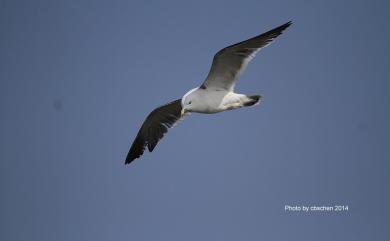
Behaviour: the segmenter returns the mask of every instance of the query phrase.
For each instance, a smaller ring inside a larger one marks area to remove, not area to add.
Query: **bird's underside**
[[[258,51],[267,45],[287,28],[291,25],[291,21],[269,31],[252,38],[230,46],[221,50],[214,56],[211,68],[207,77],[200,87],[191,90],[184,95],[182,99],[179,99],[157,108],[150,113],[142,125],[126,157],[125,164],[131,163],[134,159],[138,158],[143,154],[146,146],[151,153],[159,141],[164,135],[178,120],[182,119],[187,112],[214,113],[257,104],[261,100],[261,95],[251,95],[251,96],[234,93],[234,87],[240,75],[245,69],[248,64],[255,56]]]

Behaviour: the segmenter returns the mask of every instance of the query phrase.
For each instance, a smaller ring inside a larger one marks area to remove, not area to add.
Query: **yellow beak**
[[[181,116],[185,115],[188,111],[186,110],[188,109],[183,108],[181,111]]]

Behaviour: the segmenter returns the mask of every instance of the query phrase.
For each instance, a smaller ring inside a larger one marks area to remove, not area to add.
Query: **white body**
[[[198,88],[194,88],[185,94],[182,99],[182,106],[185,112],[193,112],[210,114],[238,108],[242,107],[248,102],[252,100],[245,95],[236,93],[229,91],[218,89],[209,88],[205,89]]]

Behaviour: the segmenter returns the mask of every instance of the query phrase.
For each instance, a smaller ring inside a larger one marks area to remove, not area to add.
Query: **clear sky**
[[[21,1],[1,0],[0,5],[0,134],[0,240],[57,241],[119,241],[280,240],[388,240],[390,148],[390,81],[390,52],[389,3],[385,1],[202,1]],[[202,83],[208,72],[213,56],[219,49],[271,29],[290,20],[294,24],[252,61],[235,89],[239,93],[264,95],[263,102],[258,106],[212,115],[193,114],[170,131],[152,153],[148,153],[128,166],[123,165],[126,154],[143,120],[153,108],[180,97],[190,89]],[[349,205],[349,211],[336,213],[293,213],[284,211],[284,205],[340,205]]]

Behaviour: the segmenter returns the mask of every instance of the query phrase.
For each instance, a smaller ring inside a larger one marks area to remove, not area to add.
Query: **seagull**
[[[207,77],[200,86],[190,90],[180,99],[178,99],[154,109],[147,117],[143,123],[126,157],[125,164],[128,164],[142,155],[146,147],[151,153],[159,141],[169,129],[185,116],[191,112],[211,114],[259,104],[261,99],[261,95],[249,95],[234,93],[234,87],[240,75],[245,69],[248,64],[255,56],[258,51],[268,45],[286,29],[293,23],[290,21],[282,25],[252,38],[224,48],[216,53],[214,56],[211,68]]]

